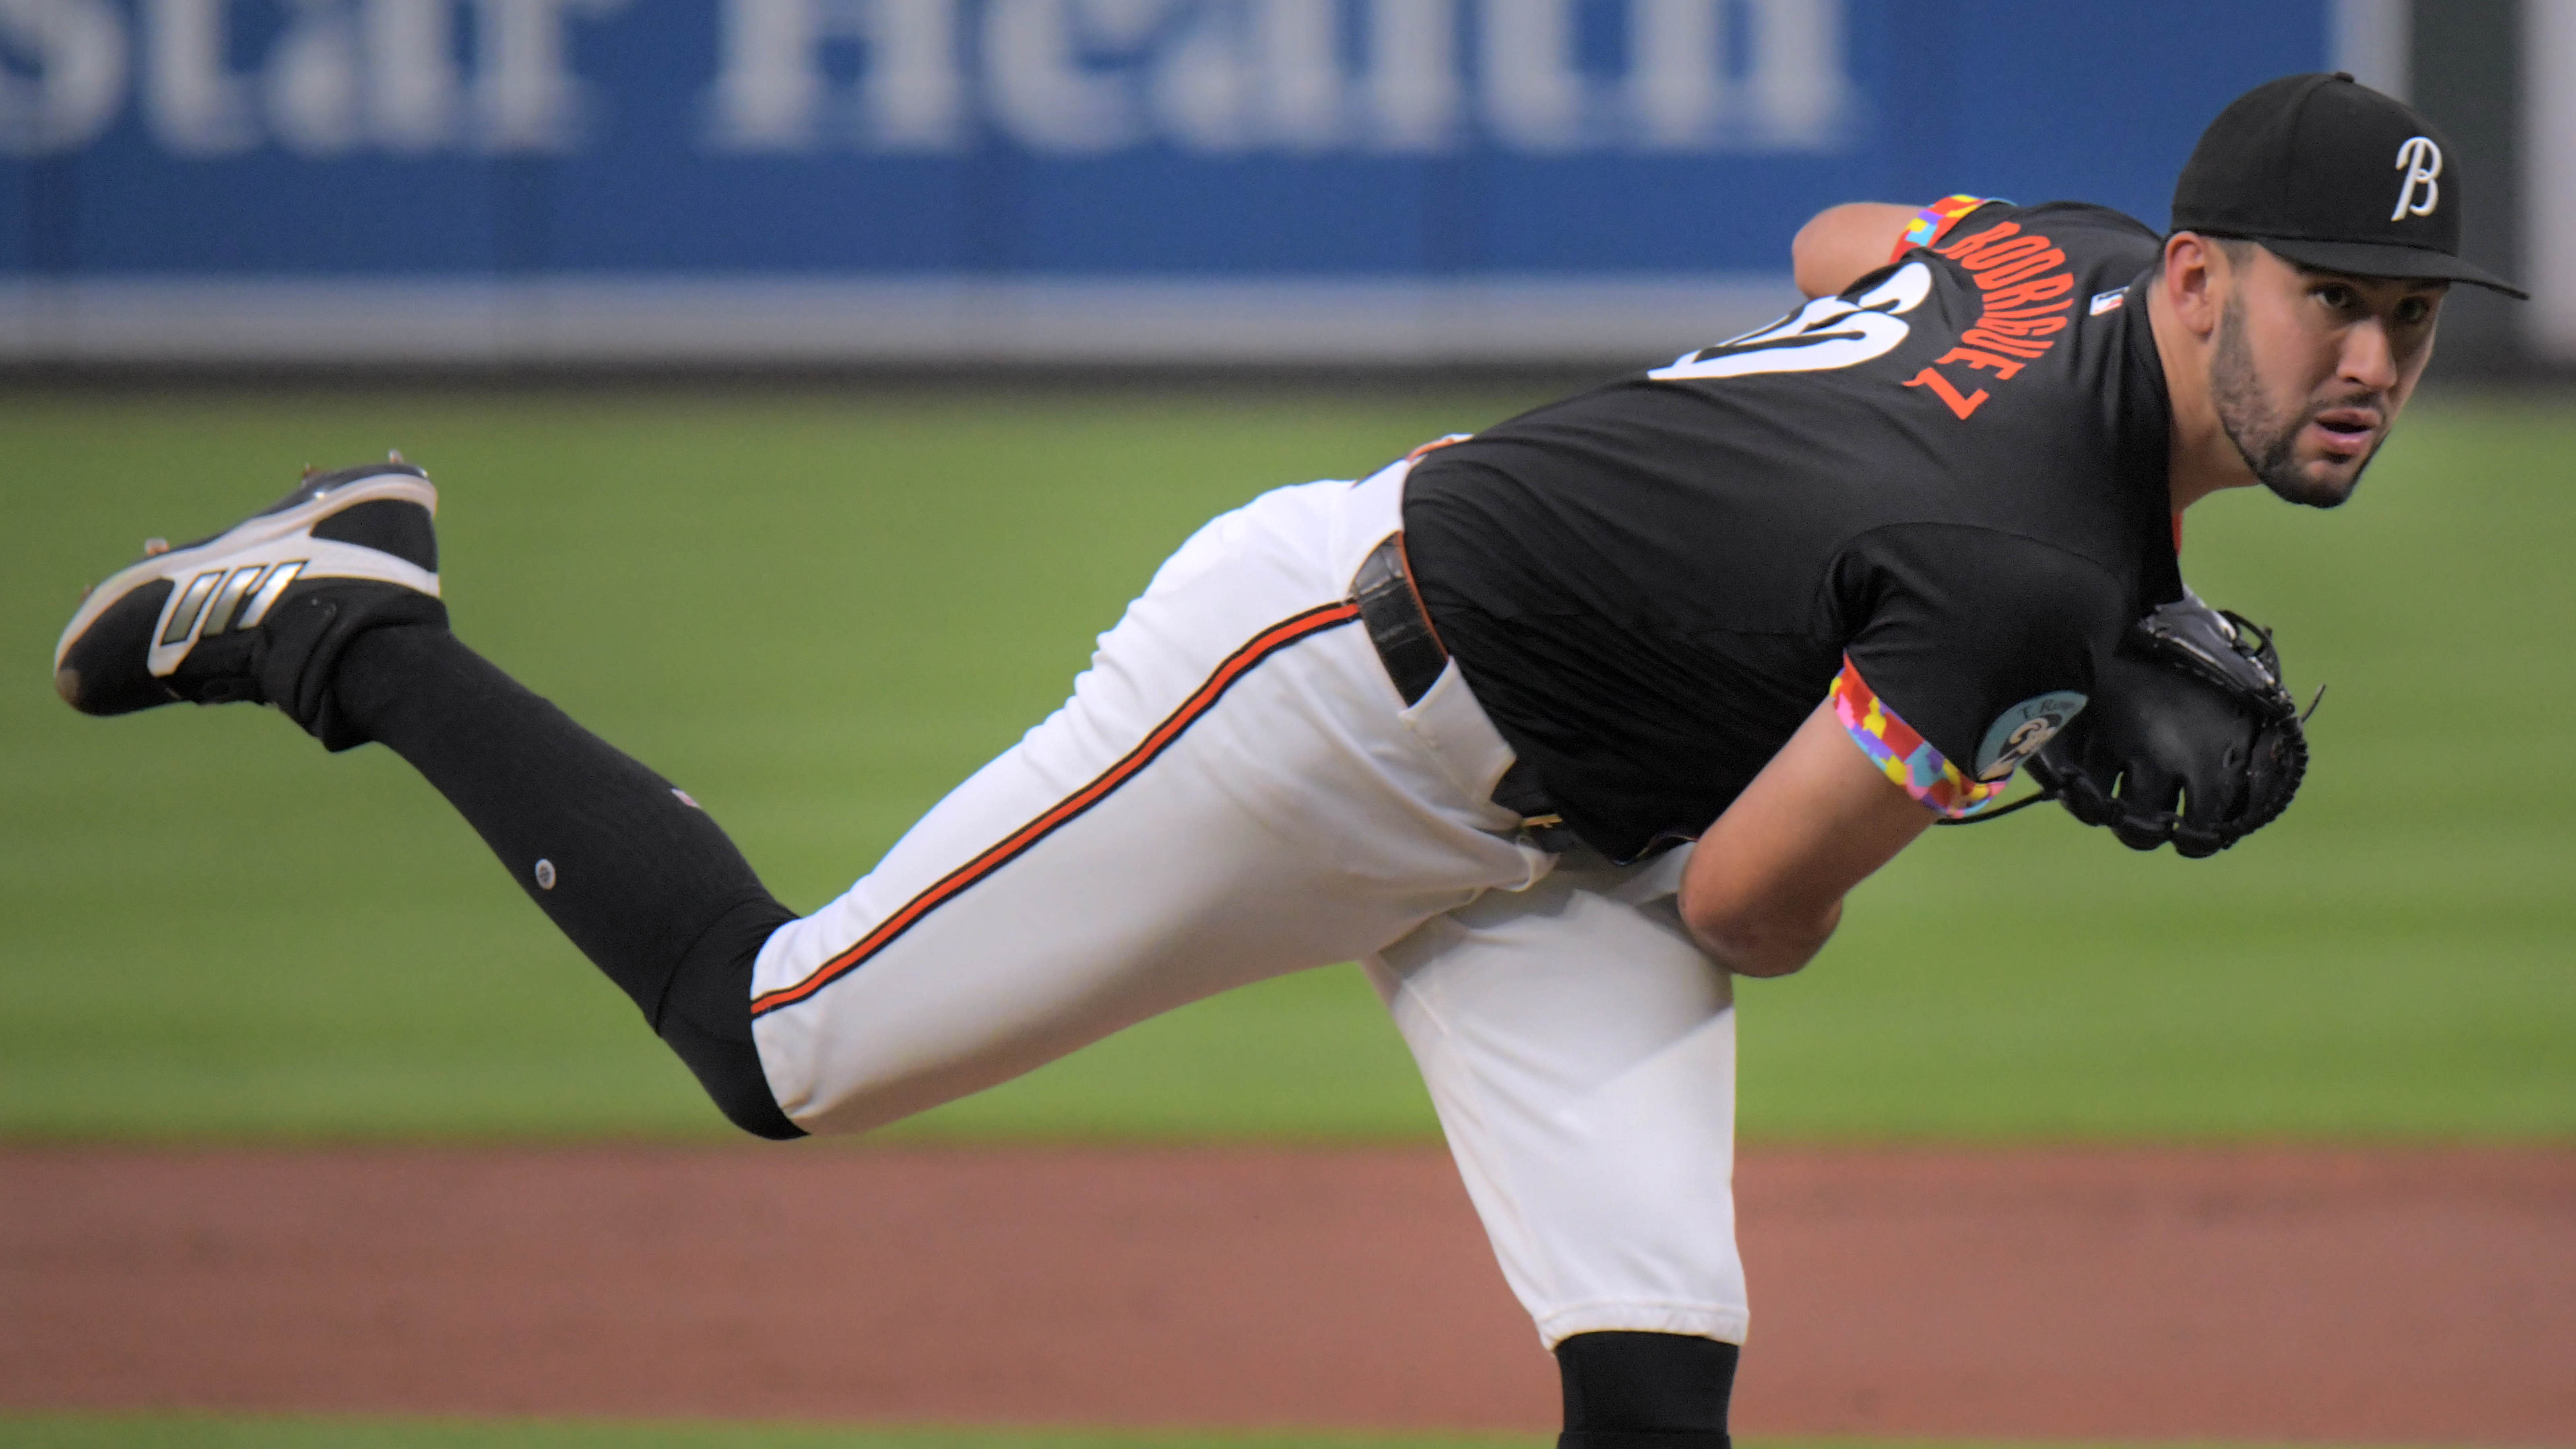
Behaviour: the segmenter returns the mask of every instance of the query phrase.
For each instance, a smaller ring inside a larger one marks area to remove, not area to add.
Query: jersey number
[[[1917,260],[1901,267],[1855,301],[1839,297],[1817,298],[1778,324],[1690,353],[1647,375],[1654,380],[1683,381],[1773,373],[1841,369],[1869,361],[1896,349],[1910,333],[1910,325],[1901,318],[1922,303],[1932,290],[1930,270]]]

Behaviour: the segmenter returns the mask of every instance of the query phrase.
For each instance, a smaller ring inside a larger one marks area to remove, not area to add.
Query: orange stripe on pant
[[[939,907],[1101,802],[1167,749],[1235,683],[1271,655],[1317,633],[1351,623],[1360,616],[1357,603],[1342,601],[1305,611],[1267,629],[1232,654],[1178,708],[1147,734],[1143,741],[1089,784],[917,895],[859,941],[826,961],[803,980],[752,999],[751,1014],[756,1017],[799,1003],[866,962]]]

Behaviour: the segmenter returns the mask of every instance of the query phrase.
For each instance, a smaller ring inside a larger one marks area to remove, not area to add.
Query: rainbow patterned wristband
[[[1898,260],[1912,248],[1932,246],[1961,218],[1994,199],[1964,194],[1954,194],[1920,210],[1907,226],[1889,260]]]
[[[1846,654],[1843,667],[1829,691],[1838,717],[1849,735],[1881,772],[1934,812],[1953,819],[1973,815],[1993,804],[2005,791],[2009,781],[1977,782],[1966,777],[1923,737],[1886,706],[1864,680]]]

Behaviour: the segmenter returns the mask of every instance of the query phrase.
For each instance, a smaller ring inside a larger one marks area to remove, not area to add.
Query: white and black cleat
[[[156,550],[91,591],[58,642],[54,663],[56,691],[73,707],[94,715],[122,714],[176,701],[273,703],[335,748],[346,747],[329,698],[330,669],[349,640],[369,628],[393,624],[444,625],[434,531],[436,492],[424,473],[405,462],[309,474],[286,498],[219,535],[183,546]]]

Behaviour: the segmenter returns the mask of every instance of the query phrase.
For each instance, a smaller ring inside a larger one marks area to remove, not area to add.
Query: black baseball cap
[[[2441,131],[2403,102],[2355,82],[2351,74],[2299,74],[2267,82],[2231,102],[2206,129],[2178,180],[2171,209],[2173,229],[2251,239],[2293,263],[2359,276],[2463,281],[2526,299],[2528,294],[2459,256],[2462,193],[2457,160]]]

